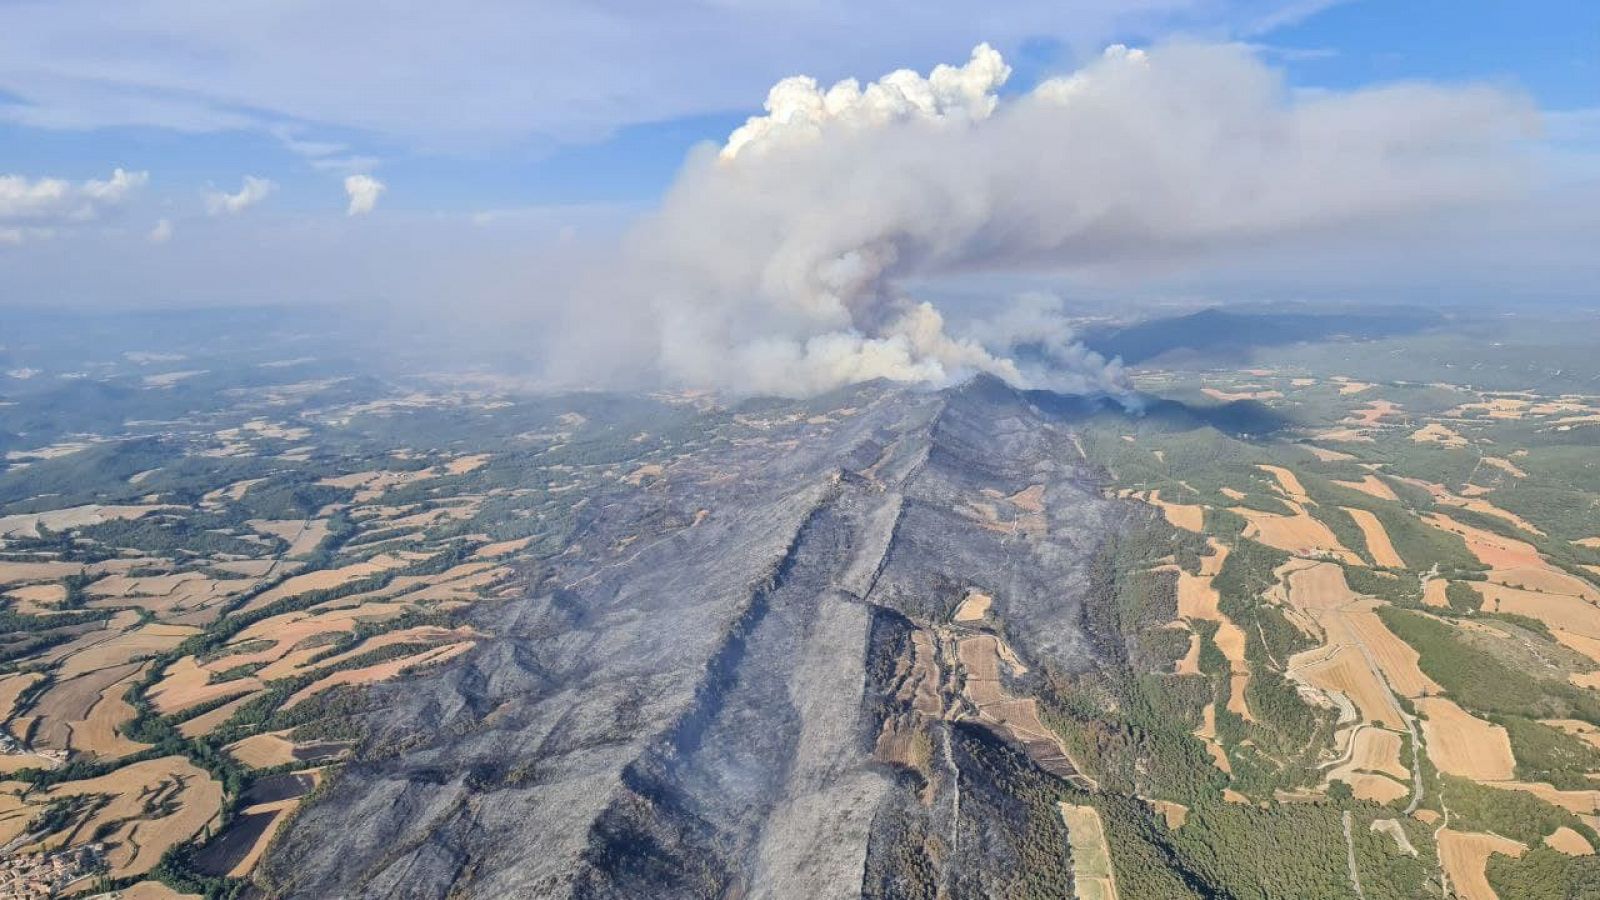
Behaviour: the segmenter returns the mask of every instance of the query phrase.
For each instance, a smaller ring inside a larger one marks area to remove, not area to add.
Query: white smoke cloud
[[[95,220],[107,211],[122,205],[132,193],[148,182],[148,172],[132,172],[117,168],[107,180],[92,179],[76,183],[57,178],[29,178],[18,175],[0,175],[0,243],[20,243],[27,239],[53,236],[60,228],[74,226]]]
[[[1010,71],[995,50],[980,44],[964,67],[939,66],[927,77],[900,70],[864,88],[849,80],[824,90],[812,78],[787,78],[771,90],[764,115],[752,118],[719,147],[693,154],[660,209],[633,234],[629,263],[648,296],[656,365],[667,380],[751,392],[806,394],[869,378],[940,384],[983,370],[1025,386],[1115,391],[1121,372],[1074,344],[1058,305],[1033,297],[960,334],[951,334],[940,310],[901,289],[903,280],[972,271],[1062,270],[1163,264],[1272,241],[1286,234],[1343,233],[1457,211],[1507,194],[1519,187],[1519,144],[1531,115],[1522,99],[1489,88],[1404,85],[1337,93],[1297,93],[1244,47],[1175,45],[1144,51],[1115,47],[1081,71],[1045,82],[1023,96],[998,96]]]
[[[240,190],[232,194],[221,191],[208,191],[205,195],[205,203],[208,214],[212,216],[236,215],[264,200],[276,189],[276,184],[271,180],[251,175],[245,175]]]
[[[164,244],[170,241],[174,233],[174,226],[170,219],[163,218],[158,220],[147,234],[147,240],[154,244]]]
[[[365,215],[373,211],[380,196],[386,189],[386,184],[366,174],[354,174],[346,177],[342,183],[349,199],[347,216]]]

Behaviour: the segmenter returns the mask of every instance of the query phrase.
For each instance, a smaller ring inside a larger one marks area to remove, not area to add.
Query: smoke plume
[[[1530,116],[1522,100],[1490,88],[1407,84],[1340,93],[1298,93],[1244,47],[1175,45],[1144,51],[1113,47],[1089,66],[1014,96],[1000,94],[1011,71],[995,50],[980,44],[964,66],[939,66],[926,76],[900,70],[864,87],[850,79],[826,88],[807,76],[785,79],[771,89],[763,115],[752,118],[719,146],[693,152],[659,210],[638,226],[628,242],[626,269],[646,300],[650,363],[668,382],[799,396],[871,378],[939,384],[982,371],[1023,386],[1112,394],[1124,389],[1120,369],[1075,344],[1058,301],[1034,296],[1001,304],[986,318],[955,334],[940,309],[901,288],[908,279],[969,272],[1067,271],[1086,267],[1167,265],[1297,234],[1337,233],[1464,210],[1518,187],[1518,145]]]

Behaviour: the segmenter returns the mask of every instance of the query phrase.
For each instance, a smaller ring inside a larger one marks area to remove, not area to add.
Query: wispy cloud
[[[0,98],[0,119],[54,129],[146,124],[183,131],[255,129],[279,135],[294,152],[319,161],[352,155],[340,146],[354,135],[401,141],[423,149],[594,139],[625,125],[743,108],[753,94],[787,73],[804,70],[832,78],[854,70],[928,64],[981,35],[1003,50],[1042,38],[1080,49],[1098,47],[1113,36],[1155,37],[1175,27],[1242,39],[1309,15],[1329,0],[1077,0],[1064,11],[1058,0],[1025,0],[987,8],[953,0],[928,0],[911,15],[900,4],[795,4],[779,0],[681,5],[629,0],[597,5],[586,0],[483,0],[469,4],[402,3],[400,14],[389,0],[347,0],[338,4],[256,3],[233,6],[224,18],[186,0],[124,0],[110,16],[101,3],[0,4]]]

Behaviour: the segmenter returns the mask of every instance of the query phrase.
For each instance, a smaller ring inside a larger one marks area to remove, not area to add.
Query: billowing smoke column
[[[1011,301],[961,335],[952,334],[939,310],[897,287],[908,278],[961,272],[1043,270],[1180,260],[1296,232],[1340,232],[1470,204],[1516,186],[1515,143],[1528,116],[1520,101],[1495,90],[1408,85],[1344,93],[1295,94],[1248,50],[1230,46],[1169,46],[1146,52],[1114,46],[1091,66],[1013,97],[998,96],[1011,71],[996,51],[980,44],[963,67],[938,66],[927,77],[901,70],[865,87],[850,79],[825,90],[809,77],[785,78],[770,91],[764,116],[752,118],[721,146],[693,154],[660,210],[637,228],[629,247],[631,267],[647,285],[658,369],[669,382],[799,396],[871,378],[939,384],[982,371],[1019,385],[1111,394],[1124,390],[1120,369],[1074,343],[1056,301],[1035,296]],[[1025,345],[1034,350],[1019,364],[1014,349]]]

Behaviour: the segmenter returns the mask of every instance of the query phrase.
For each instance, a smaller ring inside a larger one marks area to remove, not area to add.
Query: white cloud
[[[816,139],[824,129],[869,129],[914,119],[935,122],[953,118],[976,120],[987,118],[999,103],[995,92],[1012,74],[999,53],[986,43],[975,48],[965,66],[938,65],[926,78],[911,70],[899,69],[862,89],[855,79],[844,79],[824,92],[810,75],[782,79],[770,90],[764,106],[767,114],[751,118],[731,134],[720,154],[728,160],[743,152],[760,152],[767,146],[789,140]]]
[[[117,167],[108,179],[91,179],[80,182],[48,177],[34,178],[18,175],[0,175],[0,243],[20,244],[23,240],[51,237],[62,227],[76,227],[95,220],[124,204],[136,190],[148,182],[148,172],[131,172]]]
[[[147,234],[147,241],[156,244],[163,244],[170,241],[174,232],[174,226],[170,219],[161,218]]]
[[[310,123],[434,145],[520,141],[528,138],[591,139],[622,125],[745,108],[757,91],[798,70],[834,78],[860,65],[876,71],[941,59],[983,34],[1005,49],[1042,37],[1083,50],[1115,37],[1156,37],[1173,29],[1241,38],[1315,11],[1323,0],[1073,0],[1021,0],[996,6],[937,0],[916,5],[766,0],[696,4],[627,0],[599,5],[583,0],[481,0],[468,4],[348,0],[338,3],[235,3],[226,17],[188,0],[124,0],[109,17],[102,4],[79,2],[0,4],[0,98],[0,119],[56,129],[145,124],[194,132],[237,129],[284,130],[306,142]]]
[[[386,189],[386,184],[366,174],[356,174],[345,177],[343,184],[349,199],[347,215],[352,216],[368,214],[373,211],[380,196]]]
[[[208,214],[213,216],[236,215],[264,200],[276,189],[276,184],[271,180],[251,175],[245,175],[240,190],[234,193],[212,190],[206,192],[204,198]]]
[[[631,290],[654,325],[658,366],[668,380],[759,392],[806,393],[865,378],[943,382],[980,369],[1020,382],[1078,389],[1115,387],[1117,373],[1077,350],[1047,304],[1007,311],[965,334],[951,333],[940,309],[906,293],[905,280],[956,273],[1120,269],[1147,273],[1301,235],[1330,239],[1435,227],[1438,216],[1489,210],[1520,192],[1530,109],[1521,98],[1494,89],[1411,84],[1310,95],[1291,92],[1278,72],[1238,45],[1172,45],[1144,51],[1115,46],[1090,66],[1017,97],[999,97],[1005,64],[985,46],[962,68],[942,67],[926,78],[900,71],[864,89],[849,80],[824,91],[811,79],[785,79],[768,98],[769,113],[739,128],[721,149],[691,158],[660,211],[645,222],[631,242]],[[1028,370],[1010,356],[1017,342],[1042,346],[1056,365]]]

